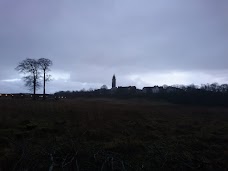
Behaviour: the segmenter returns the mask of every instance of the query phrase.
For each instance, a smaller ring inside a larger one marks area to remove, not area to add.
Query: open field
[[[166,103],[152,102],[141,100],[90,99],[79,99],[53,101],[38,101],[15,99],[0,99],[0,170],[92,170],[149,170],[192,170],[196,169],[213,170],[228,170],[228,108],[174,105]]]

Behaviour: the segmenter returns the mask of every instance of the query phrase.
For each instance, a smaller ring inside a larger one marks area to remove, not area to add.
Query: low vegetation
[[[145,171],[154,170],[224,170],[228,169],[228,108],[224,107],[208,107],[188,105],[175,105],[167,103],[133,99],[124,100],[79,98],[73,99],[37,101],[33,101],[29,99],[0,99],[0,170],[96,170],[106,171],[117,170],[141,170]]]

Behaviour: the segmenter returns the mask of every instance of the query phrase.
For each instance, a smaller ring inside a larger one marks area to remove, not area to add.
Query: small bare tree
[[[21,73],[25,74],[25,77],[24,75],[23,79],[25,82],[25,86],[29,88],[29,90],[33,90],[33,97],[35,100],[36,91],[39,87],[40,89],[40,84],[39,79],[40,75],[39,70],[39,64],[37,60],[28,58],[18,64],[18,65],[15,69]]]
[[[52,62],[50,59],[42,58],[41,57],[38,61],[39,66],[40,68],[43,72],[43,99],[47,98],[46,97],[46,82],[49,81],[50,81],[50,75],[47,75],[47,72],[50,71],[50,67],[51,67],[53,63]]]

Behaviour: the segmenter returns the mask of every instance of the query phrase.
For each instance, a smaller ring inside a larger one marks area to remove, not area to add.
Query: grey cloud
[[[228,19],[227,21],[228,13],[226,9],[228,2],[224,0],[219,1],[207,0],[197,1],[199,0],[186,1],[176,0],[172,1],[164,0],[158,1],[144,0],[140,1],[134,0],[124,0],[108,1],[104,0],[92,1],[73,1],[69,0],[63,1],[35,1],[21,0],[23,1],[2,0],[0,3],[0,21],[1,25],[0,30],[0,66],[1,70],[0,75],[0,80],[18,78],[19,76],[14,69],[18,62],[28,57],[33,58],[47,57],[52,59],[54,63],[53,70],[63,71],[70,74],[69,87],[56,82],[56,87],[52,86],[52,89],[62,89],[60,88],[80,89],[84,82],[89,86],[97,87],[103,84],[110,84],[110,78],[114,73],[118,75],[119,83],[124,85],[131,84],[143,85],[147,82],[139,79],[133,81],[129,79],[129,75],[142,75],[146,73],[168,73],[173,71],[188,72],[202,72],[210,74],[210,72],[219,72],[213,77],[227,77],[225,73],[228,67]],[[193,82],[201,82],[196,78]],[[0,87],[6,87],[5,83]]]

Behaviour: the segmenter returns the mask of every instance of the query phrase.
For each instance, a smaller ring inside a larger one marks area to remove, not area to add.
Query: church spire
[[[112,88],[116,88],[116,80],[115,73],[112,78]]]

